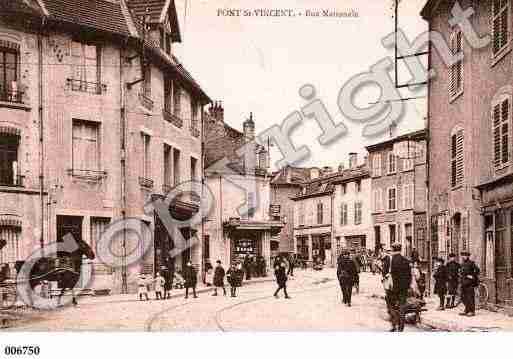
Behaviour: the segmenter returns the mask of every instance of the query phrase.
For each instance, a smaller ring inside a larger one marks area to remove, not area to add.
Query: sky
[[[315,121],[305,118],[292,134],[291,139],[296,146],[306,145],[310,150],[312,156],[295,165],[304,166],[330,166],[337,168],[340,163],[347,165],[349,152],[359,152],[359,162],[363,161],[365,150],[364,146],[390,138],[390,132],[371,139],[362,137],[362,124],[349,121],[343,117],[337,105],[337,98],[342,85],[356,74],[368,71],[371,66],[385,57],[394,55],[393,51],[383,47],[381,39],[394,31],[393,0],[273,0],[176,0],[182,35],[182,44],[175,44],[175,52],[212,100],[222,101],[225,111],[225,122],[238,129],[242,129],[242,122],[253,112],[257,134],[275,124],[280,124],[291,113],[300,109],[308,103],[297,94],[303,84],[313,84],[317,91],[317,97],[325,104],[335,123],[343,122],[348,128],[348,134],[328,146],[322,146],[317,139],[322,132]],[[331,9],[341,11],[356,10],[358,18],[296,17],[256,17],[218,16],[218,9],[276,9],[290,8],[305,14],[307,9]],[[427,29],[427,23],[418,15],[426,0],[401,1],[399,20],[399,26],[411,40]],[[426,100],[423,98],[405,102],[406,115],[392,135],[396,135],[423,128],[425,124]],[[379,92],[376,88],[367,88],[356,97],[355,102],[362,107],[378,100]],[[271,152],[273,164],[282,157],[275,145]],[[412,94],[407,90],[402,93],[404,97],[425,96],[425,90]],[[403,65],[400,65],[400,79],[408,79]]]

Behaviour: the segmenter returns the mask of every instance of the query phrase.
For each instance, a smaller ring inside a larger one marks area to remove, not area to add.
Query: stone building
[[[422,130],[406,134],[375,144],[366,147],[369,154],[369,166],[371,171],[372,205],[371,209],[373,225],[375,248],[390,248],[391,244],[397,242],[402,244],[404,254],[410,257],[413,247],[418,250],[421,258],[425,260],[429,259],[427,238],[426,199],[426,130]]]
[[[152,246],[137,266],[124,266],[125,252],[119,248],[141,251],[135,238],[129,233],[115,244],[120,263],[111,266],[96,260],[82,265],[91,265],[94,276],[92,286],[117,292],[135,289],[135,277],[140,271],[153,274],[163,265],[173,265],[167,253],[174,243],[155,215],[144,211],[144,206],[148,201],[161,198],[180,182],[202,178],[202,107],[211,101],[173,54],[173,44],[181,41],[180,31],[174,1],[103,0],[14,0],[0,5],[0,56],[6,59],[0,72],[9,74],[0,79],[0,183],[0,237],[7,238],[8,244],[0,253],[0,262],[12,265],[9,276],[13,276],[12,262],[24,260],[35,248],[60,240],[69,233],[89,244],[93,249],[108,225],[120,219],[135,218],[150,228]],[[173,216],[190,216],[198,210],[197,200],[191,196],[176,199],[169,208]],[[188,259],[201,266],[201,245],[196,245],[175,258],[177,270]],[[187,238],[202,238],[201,227],[183,230]]]
[[[491,43],[480,49],[474,49],[466,42],[459,26],[452,27],[449,22],[454,1],[428,1],[421,14],[429,23],[431,29],[442,34],[454,52],[462,51],[465,59],[448,68],[436,51],[431,52],[430,59],[431,68],[438,74],[429,82],[429,184],[430,236],[440,256],[468,249],[482,270],[482,278],[488,289],[489,301],[498,306],[511,308],[513,304],[513,287],[511,279],[513,275],[513,204],[512,109],[513,84],[511,77],[513,70],[511,47],[512,2],[508,0],[498,1],[459,1],[463,10],[471,5],[474,9],[470,22],[477,34],[491,34]]]
[[[308,180],[310,175],[310,168],[303,168],[287,166],[274,173],[271,182],[271,204],[275,210],[279,211],[285,225],[279,236],[279,252],[295,252],[294,239],[294,225],[295,221],[294,210],[294,201],[291,199],[299,192],[302,183]]]
[[[292,199],[294,203],[294,250],[303,260],[312,261],[316,256],[320,256],[326,265],[335,265],[337,257],[342,249],[368,249],[373,248],[372,224],[370,214],[370,179],[366,164],[358,165],[358,159],[356,153],[350,153],[349,168],[346,168],[341,164],[336,172],[330,167],[324,167],[320,170],[316,168],[310,168],[310,179],[301,183],[301,188]]]
[[[366,163],[358,165],[357,153],[350,153],[349,168],[344,170],[343,166],[339,168],[339,175],[333,181],[335,186],[334,191],[333,219],[334,253],[338,256],[342,248],[351,249],[374,249],[374,235],[371,211],[371,180]]]
[[[268,150],[255,142],[255,124],[252,114],[243,124],[243,133],[224,123],[224,108],[217,102],[206,115],[204,126],[205,130],[205,168],[206,184],[213,198],[214,205],[204,225],[205,233],[203,238],[205,261],[209,260],[213,263],[219,259],[226,265],[240,261],[247,255],[251,257],[263,256],[268,267],[271,259],[271,246],[278,248],[278,235],[284,225],[280,217],[270,212],[271,177],[268,171],[270,161]]]

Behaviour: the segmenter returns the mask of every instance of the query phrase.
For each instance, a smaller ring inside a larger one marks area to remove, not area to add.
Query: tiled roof
[[[135,23],[139,23],[147,13],[149,16],[149,23],[159,23],[163,11],[167,11],[169,12],[172,30],[173,41],[180,42],[181,38],[177,13],[176,12],[176,8],[174,4],[174,0],[126,0],[129,8],[135,18],[134,19]],[[147,8],[149,12],[145,12]]]
[[[388,140],[367,146],[366,147],[367,151],[371,152],[371,151],[392,145],[397,142],[399,142],[405,140],[417,140],[417,141],[421,140],[426,139],[427,134],[427,130],[426,129],[423,129],[416,131],[397,136]]]
[[[360,178],[363,178],[369,176],[369,171],[366,165],[362,165],[352,169],[346,169],[341,172],[337,172],[329,175],[310,180],[304,183],[299,193],[291,199],[296,200],[305,198],[322,196],[327,195],[332,193],[336,184],[346,182]]]
[[[278,171],[273,174],[273,178],[271,181],[272,184],[279,185],[297,185],[305,182],[310,179],[310,168],[306,168],[296,167],[287,166]]]
[[[105,31],[107,32],[129,36],[130,34],[128,27],[119,3],[115,3],[103,0],[41,0],[49,14],[49,18],[55,20],[75,24],[86,27]]]

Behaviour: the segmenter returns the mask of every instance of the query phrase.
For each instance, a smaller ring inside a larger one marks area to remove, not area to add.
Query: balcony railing
[[[94,82],[90,82],[68,78],[66,81],[67,87],[73,91],[85,92],[92,94],[104,94],[107,90],[107,86],[104,84]]]
[[[24,178],[25,177],[20,175],[14,176],[10,173],[0,172],[0,186],[15,187],[24,187],[23,182]]]
[[[23,92],[17,91],[5,90],[0,87],[0,101],[6,102],[17,103],[19,104],[23,103]]]
[[[94,180],[99,180],[107,176],[107,172],[103,171],[93,170],[73,169],[68,169],[68,174],[73,175],[71,176],[76,177]]]
[[[139,177],[139,183],[141,187],[149,189],[153,188],[154,184],[154,181],[151,179],[146,178],[142,177]]]
[[[171,112],[165,109],[163,109],[163,118],[167,121],[171,123],[175,126],[179,128],[182,128],[183,126],[183,120]]]

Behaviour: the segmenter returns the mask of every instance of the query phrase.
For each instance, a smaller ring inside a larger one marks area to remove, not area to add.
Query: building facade
[[[407,256],[411,255],[413,248],[417,249],[421,258],[426,261],[429,257],[428,251],[426,205],[427,198],[426,185],[426,130],[421,130],[393,138],[367,147],[369,154],[369,166],[371,173],[371,207],[374,243],[374,249],[389,248],[392,243],[401,243],[403,247],[403,253]]]
[[[204,225],[205,233],[203,238],[205,251],[204,259],[213,263],[219,259],[226,265],[243,261],[245,257],[263,257],[268,269],[271,261],[271,247],[278,247],[278,236],[284,225],[279,214],[271,213],[271,178],[268,172],[269,162],[269,154],[266,148],[254,142],[255,123],[252,116],[243,123],[243,133],[224,123],[224,110],[220,104],[216,104],[210,108],[205,121],[205,166],[206,184],[212,196],[214,204]]]
[[[273,174],[271,182],[271,204],[276,211],[279,211],[285,225],[279,236],[279,252],[295,252],[294,239],[294,227],[295,222],[294,209],[294,201],[291,199],[299,192],[302,183],[308,180],[310,175],[310,169],[287,166]]]
[[[128,234],[114,244],[121,262],[107,266],[98,257],[91,262],[85,261],[81,265],[92,267],[93,276],[92,287],[118,292],[134,290],[136,277],[141,271],[152,275],[163,266],[174,265],[167,250],[173,247],[173,239],[163,228],[156,215],[144,211],[144,205],[150,201],[164,197],[172,187],[184,181],[202,178],[202,107],[211,101],[173,55],[172,44],[181,41],[174,1],[158,1],[146,6],[144,0],[95,1],[95,7],[90,9],[91,1],[75,1],[73,6],[56,0],[14,1],[0,21],[0,54],[12,60],[8,74],[0,85],[1,150],[2,186],[0,190],[0,212],[3,217],[0,234],[9,243],[0,253],[0,262],[10,265],[9,276],[14,276],[11,263],[24,260],[35,248],[60,240],[68,233],[84,241],[94,250],[102,234],[109,224],[121,219],[135,218],[150,230],[147,234],[152,245],[136,267],[123,265],[124,250],[140,250],[138,238]],[[173,216],[190,216],[198,210],[198,203],[191,196],[176,199],[169,208]],[[201,267],[201,244],[183,251],[176,259],[177,270],[188,258]],[[184,231],[189,238],[201,238],[201,226]]]
[[[513,274],[513,174],[511,105],[513,92],[511,76],[513,69],[511,46],[512,3],[508,0],[500,1],[460,1],[462,8],[474,7],[474,15],[469,19],[475,31],[480,35],[491,34],[491,41],[485,48],[473,49],[463,39],[462,29],[449,25],[450,11],[455,1],[428,1],[421,15],[429,22],[431,29],[444,35],[454,53],[462,51],[464,56],[463,60],[450,67],[446,66],[437,52],[431,52],[430,62],[437,75],[429,83],[429,186],[430,236],[439,255],[467,250],[482,269],[482,279],[487,286],[489,302],[500,307],[512,308],[513,304],[513,288],[511,278]]]
[[[371,212],[371,180],[368,169],[366,164],[358,166],[358,160],[355,152],[350,155],[350,164],[348,169],[339,170],[340,175],[332,182],[335,184],[334,191],[333,220],[334,252],[338,258],[341,249],[374,249],[374,236]]]

